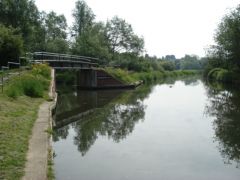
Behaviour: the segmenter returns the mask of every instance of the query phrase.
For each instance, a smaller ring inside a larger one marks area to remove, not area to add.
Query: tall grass
[[[137,79],[129,74],[129,72],[119,68],[105,68],[104,70],[115,78],[124,83],[132,83],[136,81]]]
[[[6,92],[7,96],[14,98],[24,95],[31,97],[43,97],[44,95],[44,91],[48,89],[51,75],[51,68],[46,65],[42,65],[38,64],[40,65],[34,65],[31,71],[21,75],[21,76],[16,77],[12,78],[10,82],[7,87]]]

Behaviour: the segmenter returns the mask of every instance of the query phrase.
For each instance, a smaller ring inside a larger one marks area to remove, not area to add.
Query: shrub
[[[11,83],[8,87],[6,92],[7,94],[7,96],[14,98],[18,98],[16,97],[23,95],[23,91],[22,87],[21,82],[16,79],[15,83]]]
[[[34,64],[32,67],[32,74],[36,76],[39,76],[40,75],[47,79],[50,79],[51,77],[51,68],[46,64]]]
[[[48,65],[44,64],[36,64],[38,65],[33,65],[32,71],[15,78],[11,79],[10,83],[7,88],[7,95],[10,97],[15,98],[19,96],[24,95],[32,97],[43,97],[44,93],[44,90],[48,90],[49,86],[50,79],[51,75],[50,67]]]
[[[32,97],[43,97],[44,89],[44,85],[43,81],[33,75],[27,74],[13,79],[12,80],[8,88],[7,89],[7,95],[10,97],[15,98],[19,96],[24,95]]]
[[[29,75],[27,76],[22,77],[21,82],[22,80],[23,92],[24,94],[31,97],[43,97],[44,90],[44,86],[42,82],[37,78],[33,76]]]

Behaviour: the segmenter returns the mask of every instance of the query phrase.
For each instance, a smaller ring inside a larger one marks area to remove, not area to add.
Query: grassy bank
[[[39,106],[44,100],[44,98],[48,98],[47,94],[48,90],[50,75],[50,70],[47,66],[43,65],[34,66],[33,69],[24,73],[17,77],[12,78],[8,84],[6,84],[5,88],[4,93],[0,93],[0,161],[0,179],[19,179],[23,176],[24,172],[24,167],[26,160],[26,155],[28,148],[28,143],[31,133],[33,125],[36,119]]]
[[[206,74],[207,79],[211,81],[215,81],[227,83],[239,83],[240,81],[240,76],[239,72],[230,71],[226,69],[220,68],[214,68],[212,69],[208,72]]]
[[[106,71],[114,77],[127,84],[142,80],[144,83],[148,83],[152,82],[166,78],[171,77],[181,77],[193,75],[201,74],[201,71],[194,70],[190,70],[172,71],[160,71],[142,72],[129,72],[121,69],[105,68],[104,70]]]

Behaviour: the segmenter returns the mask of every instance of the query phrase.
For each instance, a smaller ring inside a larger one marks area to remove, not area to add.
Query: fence
[[[1,71],[0,69],[1,75],[1,81],[0,83],[1,89],[2,94],[4,90],[4,84],[8,81],[11,76],[12,75],[16,75],[16,73],[14,73],[10,72],[10,69],[12,66],[17,67],[20,69],[21,66],[20,59],[18,63],[17,62],[13,62],[9,61],[7,64],[7,66],[1,66]],[[20,76],[20,71],[18,73]]]

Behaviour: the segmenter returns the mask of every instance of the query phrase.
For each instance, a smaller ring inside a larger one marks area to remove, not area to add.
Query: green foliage
[[[46,64],[36,64],[32,66],[32,74],[36,76],[40,75],[47,79],[50,79],[51,77],[51,68]]]
[[[111,75],[122,82],[127,83],[132,83],[136,81],[136,79],[130,76],[128,72],[129,71],[125,71],[122,69],[116,68],[118,69],[112,68],[105,68],[104,70]]]
[[[64,39],[57,38],[53,40],[48,40],[46,43],[46,51],[56,53],[68,53],[69,51],[69,46],[68,41]]]
[[[8,27],[12,27],[18,29],[19,33],[17,34],[22,35],[24,42],[24,46],[25,50],[30,51],[39,50],[43,45],[45,39],[44,38],[44,29],[41,23],[40,18],[40,14],[33,0],[1,0],[0,3],[0,23],[1,23]]]
[[[129,72],[122,69],[110,68],[105,68],[104,70],[117,79],[127,84],[137,82],[135,81],[140,81],[140,80],[146,83],[149,83],[154,82],[158,80],[161,80],[168,77],[169,77],[188,76],[200,74],[200,71],[191,70],[175,71],[159,71],[141,72]]]
[[[185,55],[185,57],[181,58],[180,63],[180,69],[185,70],[196,69],[200,69],[202,68],[201,63],[201,62],[198,58],[198,57],[194,55],[190,56],[191,55]]]
[[[239,81],[238,75],[240,71],[240,5],[239,5],[224,16],[221,22],[218,27],[217,31],[215,35],[215,40],[217,45],[213,46],[209,49],[208,56],[208,61],[205,67],[205,74],[208,78],[215,79],[215,80],[228,82]]]
[[[59,38],[60,39],[66,39],[67,35],[66,31],[67,29],[67,23],[66,19],[64,15],[57,15],[55,12],[51,11],[50,13],[45,15],[46,16],[45,19],[46,37],[47,39],[52,40]]]
[[[43,97],[44,87],[43,89],[43,84],[34,77],[32,76],[24,76],[26,77],[22,77],[22,79],[20,81],[22,82],[23,92],[26,95],[30,97]]]
[[[145,60],[143,57],[139,57],[132,53],[122,53],[120,54],[115,54],[115,58],[110,63],[111,66],[115,66],[120,67],[120,68],[130,70],[128,71],[145,72],[149,71],[154,68],[151,67],[157,64],[152,64],[152,62],[150,61]],[[155,68],[160,68],[160,66],[155,66]]]
[[[173,62],[167,61],[163,61],[159,64],[163,67],[163,69],[167,71],[171,71],[175,70],[175,64]]]
[[[118,53],[125,52],[129,52],[134,53],[137,55],[141,53],[143,51],[144,47],[144,39],[139,37],[135,34],[134,33],[131,25],[127,23],[124,19],[119,18],[119,17],[116,16],[111,19],[111,20],[107,22],[106,27],[106,35],[109,43],[109,47],[112,53],[114,54],[118,52]]]
[[[76,38],[76,42],[73,44],[72,49],[73,54],[79,54],[87,56],[96,57],[97,57],[103,60],[99,63],[102,63],[100,64],[107,63],[107,60],[111,58],[111,56],[108,47],[108,43],[105,37],[105,29],[104,24],[100,23],[95,23],[90,27],[89,27],[87,31],[86,31]]]
[[[37,80],[39,79],[31,75],[27,74],[20,77],[14,78],[11,83],[7,88],[7,94],[9,97],[16,98],[19,96],[24,95],[31,97],[43,97],[44,87],[43,89],[43,84],[39,81]]]
[[[232,80],[233,76],[232,72],[229,72],[228,70],[220,68],[215,68],[211,70],[208,74],[208,79],[219,81],[227,82],[231,82],[233,79]]]
[[[46,44],[46,48],[45,50],[49,52],[60,53],[68,53],[69,49],[69,45],[66,39],[67,38],[67,34],[66,32],[67,28],[67,24],[66,19],[64,15],[58,15],[54,12],[50,12],[49,14],[43,14],[43,19],[45,26],[46,36],[45,34]]]
[[[43,64],[39,65],[34,65],[32,71],[30,72],[15,78],[11,79],[10,83],[7,87],[7,94],[9,97],[16,98],[20,96],[25,95],[31,97],[43,97],[44,93],[44,90],[47,90],[49,86],[50,73],[50,69],[47,65]]]
[[[17,61],[23,49],[23,41],[21,36],[16,34],[16,30],[12,28],[8,28],[5,26],[1,24],[0,25],[0,65],[6,65],[8,61]]]
[[[215,36],[215,40],[217,44],[217,52],[218,50],[220,54],[223,54],[224,58],[226,58],[230,64],[235,65],[237,65],[239,69],[240,67],[240,5],[237,6],[237,7],[228,14],[224,16],[221,23],[219,24],[217,32]]]
[[[73,32],[75,37],[81,36],[84,33],[90,28],[92,27],[95,16],[92,11],[90,7],[88,6],[84,0],[78,0],[75,4],[75,8],[73,13],[74,21],[75,19],[73,26]]]

